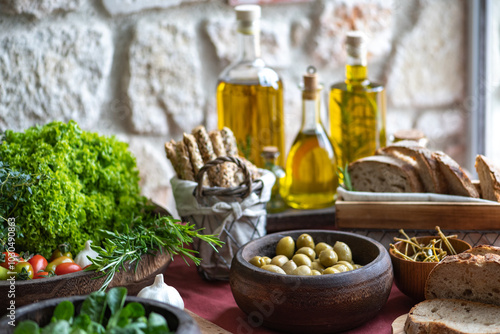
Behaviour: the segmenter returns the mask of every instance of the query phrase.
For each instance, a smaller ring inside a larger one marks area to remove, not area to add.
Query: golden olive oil
[[[320,116],[321,86],[318,85],[315,67],[309,67],[304,79],[302,94],[302,123],[301,128],[292,145],[287,157],[285,173],[280,190],[282,196],[288,206],[299,209],[315,209],[330,206],[334,204],[338,181],[336,163],[333,147],[321,122]]]
[[[378,148],[386,146],[386,106],[385,91],[383,86],[369,81],[367,77],[366,54],[365,44],[363,35],[358,32],[349,32],[346,41],[348,57],[348,62],[346,66],[346,78],[344,82],[333,84],[330,89],[329,100],[330,124],[330,135],[339,167],[344,168],[348,164],[360,158],[373,155]]]
[[[264,167],[264,162],[261,154],[263,146],[277,146],[279,151],[278,164],[284,166],[285,149],[284,145],[283,112],[283,87],[280,79],[267,87],[258,82],[246,83],[232,83],[220,81],[217,88],[218,128],[226,126],[232,130],[237,140],[240,153],[259,167]]]

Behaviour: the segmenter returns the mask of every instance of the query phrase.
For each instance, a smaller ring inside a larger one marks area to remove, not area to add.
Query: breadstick
[[[234,182],[234,175],[237,169],[237,166],[231,163],[227,163],[220,164],[220,179],[219,177],[220,182],[219,186],[224,187],[232,187],[236,185]],[[209,134],[213,147],[214,151],[217,157],[226,156],[226,152],[223,141],[221,133],[218,131],[211,131]]]
[[[236,139],[230,128],[224,127],[221,131],[221,133],[227,155],[235,157],[238,156],[238,151]]]
[[[179,163],[179,166],[181,174],[181,179],[185,180],[194,181],[195,181],[193,169],[189,156],[189,154],[187,151],[186,146],[183,141],[178,141],[175,146],[177,159]]]
[[[189,153],[190,160],[193,167],[193,171],[195,176],[197,175],[199,171],[204,165],[203,159],[200,152],[194,136],[190,134],[184,133],[183,138],[183,142],[184,142]],[[208,178],[204,174],[202,185],[205,186],[209,186]]]
[[[181,168],[179,164],[179,161],[177,157],[175,145],[175,141],[171,140],[171,142],[165,142],[165,150],[167,158],[169,159],[175,171],[178,178],[182,178],[181,172]]]

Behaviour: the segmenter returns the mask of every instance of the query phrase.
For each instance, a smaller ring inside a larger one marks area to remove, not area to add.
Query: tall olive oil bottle
[[[315,67],[309,67],[307,73],[303,78],[304,82],[302,88],[302,123],[301,128],[293,143],[287,157],[285,175],[280,190],[281,194],[287,205],[299,209],[315,209],[330,206],[334,204],[336,190],[338,183],[336,163],[333,147],[320,120],[320,106],[321,100],[320,93],[322,88],[318,83]]]
[[[370,82],[368,78],[366,55],[365,37],[361,32],[352,31],[347,34],[346,41],[347,58],[346,71],[346,77],[344,82],[336,83],[331,86],[329,97],[330,127],[330,134],[336,155],[338,166],[343,168],[349,163],[360,158],[374,154],[377,148],[386,146],[386,106],[385,91],[382,85]]]
[[[259,167],[264,167],[264,162],[261,154],[263,146],[277,146],[280,153],[278,160],[279,165],[284,166],[284,155],[283,85],[282,81],[277,73],[266,65],[260,57],[260,19],[261,11],[258,5],[242,5],[235,7],[238,24],[237,28],[239,47],[239,54],[237,60],[231,64],[220,74],[217,89],[218,128],[226,126],[232,129],[236,137],[240,153]]]

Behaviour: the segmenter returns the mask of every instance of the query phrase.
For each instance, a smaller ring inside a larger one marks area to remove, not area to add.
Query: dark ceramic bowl
[[[310,230],[300,230],[271,234],[250,242],[241,248],[233,259],[230,272],[230,285],[236,303],[248,316],[248,324],[256,326],[263,326],[290,333],[327,333],[345,331],[359,326],[375,316],[387,301],[392,286],[393,274],[391,262],[388,252],[381,244],[370,238],[347,232]],[[364,267],[351,271],[335,274],[315,276],[296,276],[275,274],[256,267],[248,262],[255,255],[274,257],[277,242],[284,236],[290,236],[295,240],[303,233],[311,234],[316,243],[325,242],[333,245],[337,240],[347,243],[352,250],[354,262]]]
[[[154,312],[164,316],[168,324],[170,330],[178,334],[201,334],[199,327],[193,318],[184,311],[180,309],[161,302],[136,297],[128,296],[126,299],[126,304],[129,302],[139,302],[144,306],[146,313],[146,317],[149,313]],[[56,306],[63,301],[71,301],[75,307],[75,314],[78,314],[81,306],[87,296],[73,296],[71,297],[59,298],[51,299],[21,307],[15,310],[15,323],[17,324],[24,320],[32,320],[36,322],[41,326],[47,325],[50,321]],[[15,327],[8,324],[12,320],[4,315],[0,323],[0,332],[10,334],[14,332]]]

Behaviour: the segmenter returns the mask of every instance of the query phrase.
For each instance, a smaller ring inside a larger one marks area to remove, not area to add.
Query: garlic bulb
[[[84,249],[78,253],[78,254],[75,258],[75,263],[79,265],[82,269],[93,263],[87,258],[87,256],[93,259],[97,258],[98,257],[98,253],[92,249],[91,248],[90,244],[91,245],[92,241],[88,240],[85,244]]]
[[[160,301],[182,309],[184,309],[184,303],[182,298],[177,290],[173,287],[167,285],[164,281],[163,274],[158,274],[155,278],[153,285],[143,288],[137,295],[138,297]]]

